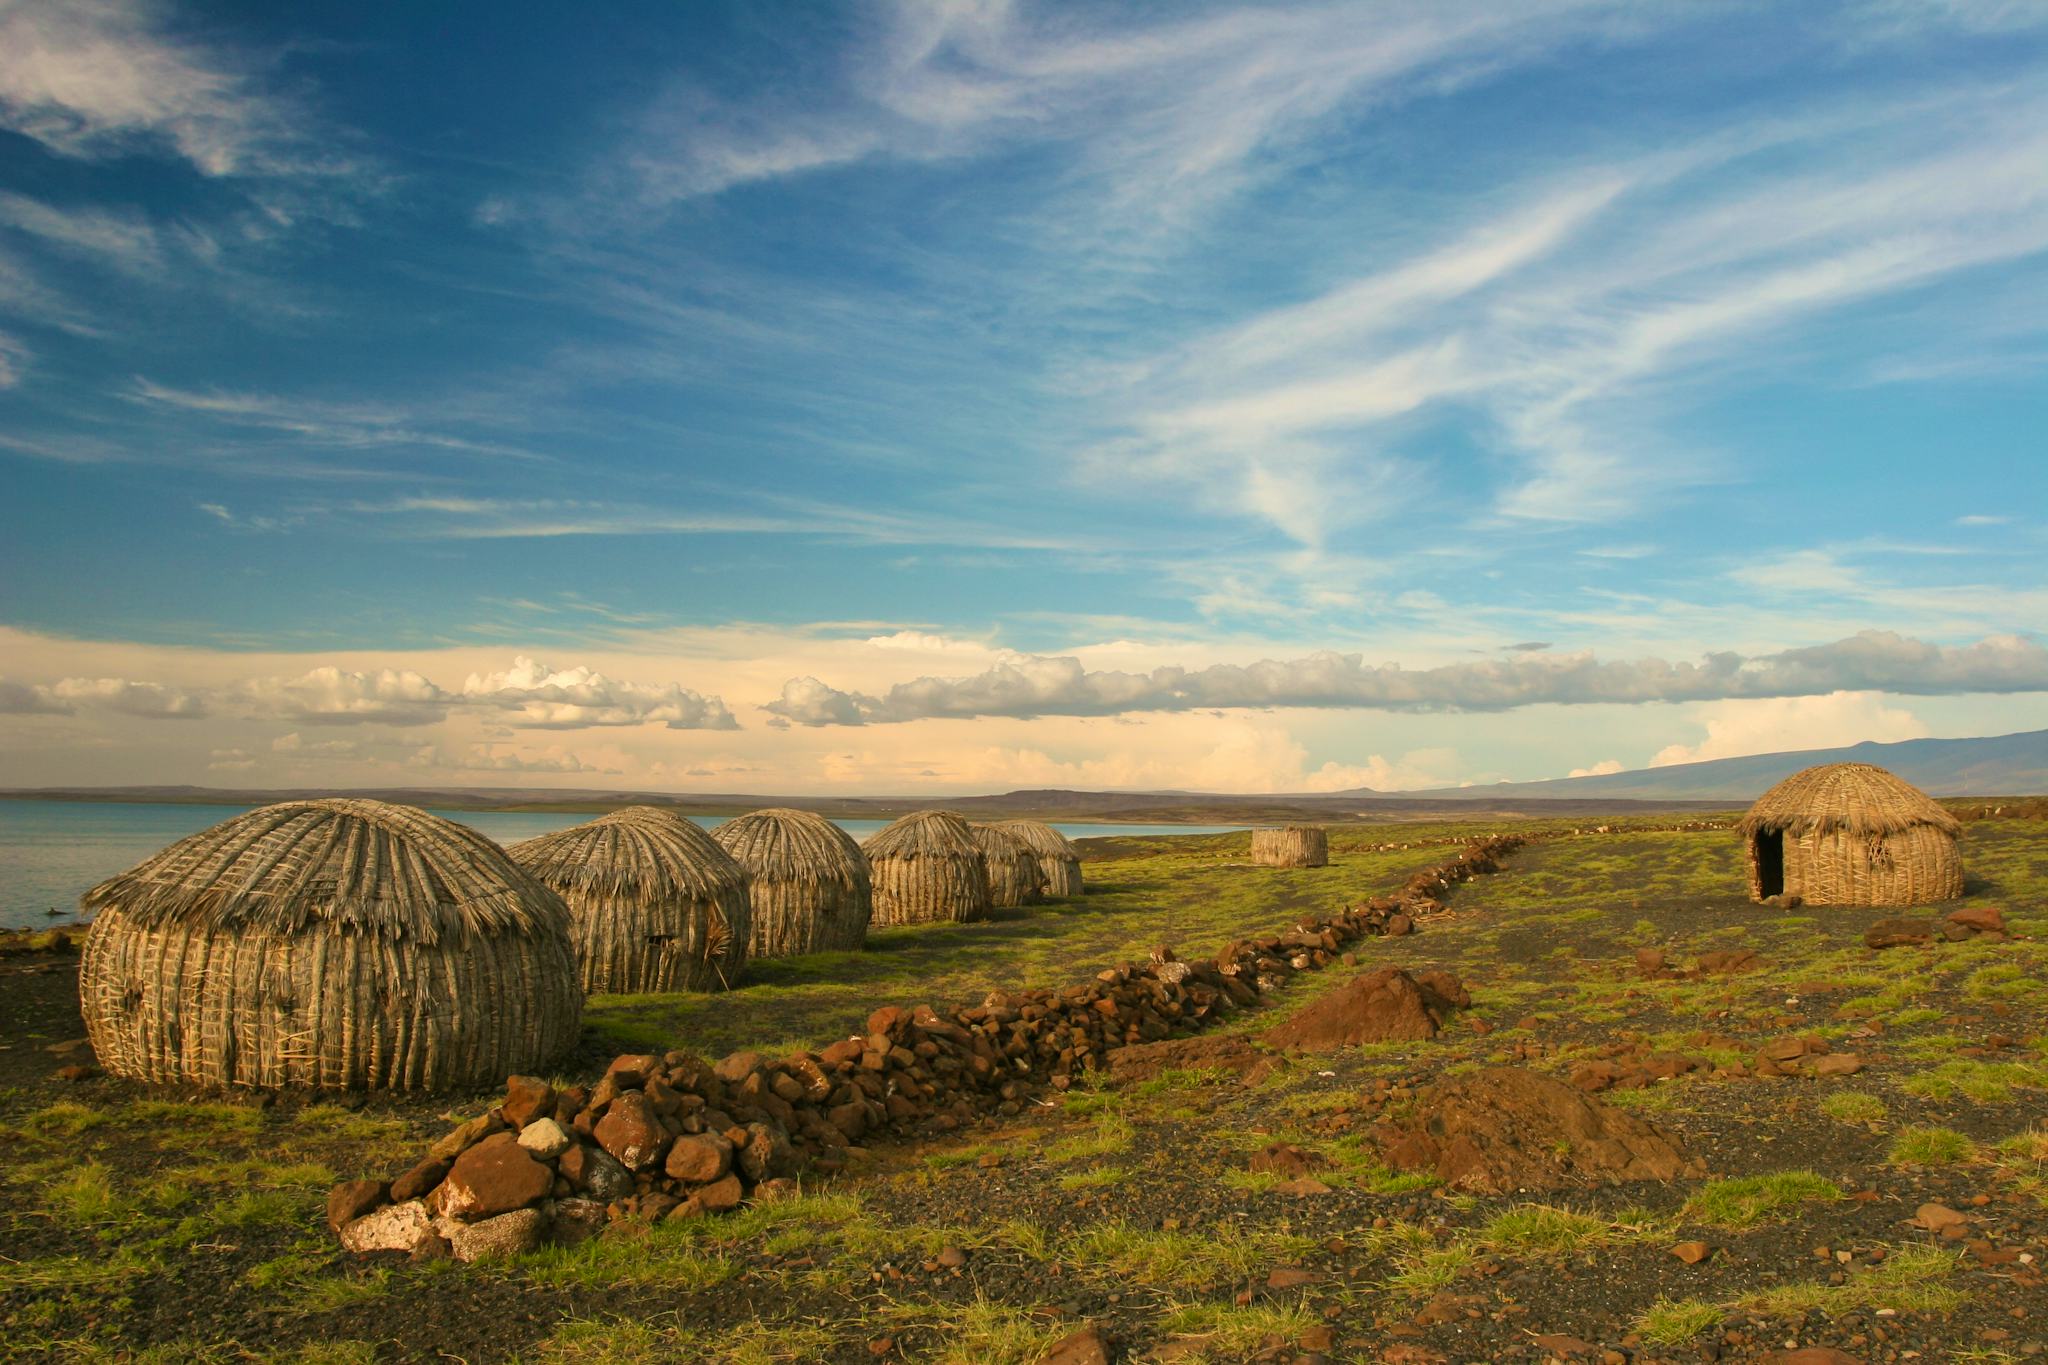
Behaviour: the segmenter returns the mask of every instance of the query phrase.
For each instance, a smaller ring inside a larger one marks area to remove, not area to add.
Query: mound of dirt
[[[1460,982],[1448,972],[1432,970],[1413,975],[1397,967],[1385,967],[1357,978],[1302,1009],[1264,1035],[1264,1041],[1274,1046],[1310,1052],[1326,1052],[1364,1043],[1403,1040],[1425,1040],[1435,1036],[1452,1010],[1470,1005],[1470,997]]]
[[[1496,1068],[1440,1081],[1422,1091],[1409,1118],[1383,1121],[1372,1133],[1384,1161],[1395,1170],[1431,1172],[1453,1188],[1493,1194],[1641,1180],[1666,1180],[1703,1174],[1703,1166],[1658,1129],[1627,1112],[1587,1097],[1563,1081],[1523,1068]]]
[[[1129,1045],[1110,1050],[1106,1055],[1112,1079],[1119,1083],[1145,1081],[1169,1070],[1195,1070],[1222,1071],[1237,1076],[1246,1085],[1258,1084],[1280,1064],[1277,1058],[1256,1048],[1240,1036],[1228,1035],[1174,1039]]]

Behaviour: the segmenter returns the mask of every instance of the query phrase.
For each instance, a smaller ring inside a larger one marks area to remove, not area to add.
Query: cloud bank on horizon
[[[1868,0],[1727,10],[1572,0],[1120,7],[902,0],[813,23],[716,4],[601,26],[557,7],[513,6],[488,41],[400,6],[339,19],[283,10],[207,20],[155,0],[0,1],[0,751],[23,782],[378,782],[417,769],[494,780],[796,791],[1088,784],[1328,789],[1550,776],[1776,747],[2048,727],[2048,461],[2048,10],[1984,0],[1926,6]]]

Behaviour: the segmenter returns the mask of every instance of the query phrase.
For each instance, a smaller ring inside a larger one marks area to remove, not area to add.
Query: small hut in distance
[[[1275,829],[1254,829],[1251,836],[1251,859],[1255,865],[1291,868],[1310,868],[1326,866],[1329,861],[1327,834],[1320,826],[1290,825]]]
[[[747,872],[702,828],[674,811],[639,805],[620,809],[590,822],[523,841],[508,850],[515,861],[560,894],[572,913],[572,932],[585,990],[591,993],[640,993],[723,989],[739,983],[751,935]]]
[[[953,813],[933,810],[905,815],[870,838],[864,845],[874,889],[874,925],[889,925],[980,920],[988,917],[991,907],[988,873],[969,824]]]
[[[1923,793],[1886,770],[1866,763],[1815,766],[1786,778],[1761,797],[1738,825],[1746,844],[1751,899],[1759,902],[1781,897],[1813,905],[1907,906],[1955,899],[1963,893],[1963,878],[1957,840],[1961,827],[1956,818]]]
[[[991,905],[996,908],[1013,908],[1038,903],[1043,899],[1046,878],[1037,856],[1020,838],[1003,826],[977,823],[970,827],[982,855],[989,882]]]
[[[1050,824],[1034,820],[1003,821],[997,826],[1019,839],[1036,856],[1046,881],[1044,894],[1049,898],[1058,899],[1083,895],[1085,890],[1078,847]]]
[[[749,955],[756,958],[788,957],[823,951],[861,949],[872,914],[872,887],[867,861],[857,843],[840,827],[813,812],[776,808],[753,812],[721,824],[711,835],[748,872],[751,921]]]
[[[95,915],[81,955],[80,1008],[99,1062],[114,1074],[158,1084],[432,1091],[496,1084],[508,1073],[542,1071],[577,1041],[583,1001],[564,902],[476,830],[414,808],[364,799],[297,800],[248,811],[185,838],[86,893],[80,906]]]

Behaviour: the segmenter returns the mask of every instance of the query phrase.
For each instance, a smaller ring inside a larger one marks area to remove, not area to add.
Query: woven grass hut
[[[1326,866],[1329,862],[1327,836],[1322,827],[1303,825],[1291,825],[1275,829],[1254,829],[1251,836],[1251,857],[1254,864],[1273,867],[1306,868]]]
[[[1039,821],[1018,820],[1002,822],[999,827],[1023,842],[1036,857],[1046,881],[1045,896],[1052,899],[1080,896],[1085,892],[1079,852],[1074,843],[1050,825]]]
[[[517,867],[493,841],[467,827],[410,807],[368,800],[305,800],[251,810],[184,839],[86,893],[81,908],[95,914],[81,955],[80,1008],[95,1052],[108,1071],[145,1082],[231,1086],[430,1091],[499,1084],[508,1073],[542,1071],[577,1041],[582,1008],[567,910],[559,896]]]
[[[585,990],[591,993],[643,993],[724,989],[740,981],[751,933],[746,871],[701,827],[673,811],[643,806],[620,809],[585,824],[523,841],[508,850],[519,864],[563,896],[571,915],[571,932]]]
[[[1811,767],[1783,780],[1758,800],[1738,826],[1747,844],[1751,899],[1759,901],[1782,895],[1815,905],[1905,906],[1955,899],[1962,894],[1962,868],[1957,842],[1961,823],[1925,794],[1884,769],[1869,764],[1851,763]]]
[[[957,815],[941,811],[921,811],[901,818],[871,837],[865,845],[874,890],[874,924],[885,925],[986,919],[992,908],[988,877],[981,853],[969,825]]]
[[[858,844],[836,824],[811,812],[777,808],[750,813],[720,825],[711,835],[749,874],[750,929],[748,954],[757,958],[783,957],[830,950],[857,950],[862,947],[872,912],[872,888],[867,862]]]
[[[970,827],[982,857],[989,884],[991,906],[995,908],[1013,908],[1039,903],[1044,897],[1046,878],[1037,856],[1021,839],[1001,825],[976,823]]]

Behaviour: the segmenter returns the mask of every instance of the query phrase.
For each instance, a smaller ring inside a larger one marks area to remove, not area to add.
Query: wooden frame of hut
[[[1758,800],[1737,827],[1745,839],[1751,900],[1764,901],[1779,897],[1814,905],[1906,906],[1955,899],[1963,893],[1963,874],[1957,841],[1961,822],[1925,794],[1884,769],[1869,764],[1851,763],[1811,767],[1784,779]]]
[[[995,908],[1015,908],[1038,903],[1044,899],[1046,879],[1037,855],[1014,833],[1000,825],[975,823],[970,828],[983,860],[988,880],[991,905]]]
[[[862,848],[868,859],[874,894],[873,924],[884,925],[980,920],[990,915],[991,902],[987,871],[968,822],[949,812],[930,810],[906,815],[872,836]]]
[[[298,800],[249,811],[185,838],[86,893],[80,906],[94,914],[78,972],[81,1011],[99,1063],[115,1074],[151,1083],[331,1089],[445,1090],[499,1083],[507,1073],[539,1071],[576,1043],[583,1003],[564,903],[478,831],[415,808],[368,800]]]
[[[515,861],[560,894],[571,912],[571,933],[585,990],[591,993],[653,993],[723,989],[739,983],[751,936],[747,872],[699,825],[672,810],[639,806],[619,809],[586,824],[525,840],[508,850]]]
[[[868,864],[858,844],[840,827],[816,813],[774,807],[738,817],[712,830],[712,837],[748,872],[750,913],[749,955],[758,958],[784,957],[831,950],[860,950],[874,909]]]
[[[1033,820],[1001,821],[998,826],[1024,843],[1037,858],[1046,881],[1045,896],[1049,899],[1076,897],[1085,894],[1078,847],[1050,824]]]
[[[1289,825],[1279,828],[1254,829],[1251,834],[1251,860],[1256,865],[1291,868],[1310,868],[1326,866],[1329,861],[1327,834],[1321,826]]]

